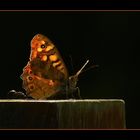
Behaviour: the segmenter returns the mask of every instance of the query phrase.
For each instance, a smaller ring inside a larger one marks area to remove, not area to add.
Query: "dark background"
[[[107,12],[96,11],[88,12],[61,12],[50,11],[42,12],[23,12],[0,12],[0,59],[1,63],[0,72],[1,76],[0,78],[1,82],[0,83],[1,87],[0,98],[6,98],[8,91],[13,89],[25,92],[22,88],[22,81],[20,77],[23,67],[28,63],[30,52],[30,42],[33,36],[38,33],[41,33],[49,37],[59,50],[67,66],[71,75],[78,71],[88,58],[90,61],[87,68],[94,64],[98,64],[99,68],[92,69],[80,75],[78,85],[80,88],[82,98],[89,99],[123,99],[126,104],[126,118],[127,128],[140,128],[140,122],[139,99],[140,95],[139,82],[140,78],[139,69],[140,54],[139,50],[140,44],[140,12],[117,12],[113,11]],[[73,70],[72,68],[69,55],[73,60]]]

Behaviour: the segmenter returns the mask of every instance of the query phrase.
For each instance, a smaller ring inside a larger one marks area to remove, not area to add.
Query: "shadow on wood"
[[[87,100],[0,100],[0,128],[5,129],[24,129],[59,129],[124,129],[125,127],[125,104],[123,100],[111,99],[103,99],[89,100],[85,99]]]

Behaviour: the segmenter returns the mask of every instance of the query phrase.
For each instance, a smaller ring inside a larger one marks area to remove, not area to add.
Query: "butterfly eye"
[[[41,45],[42,50],[43,49],[47,47],[45,45]]]

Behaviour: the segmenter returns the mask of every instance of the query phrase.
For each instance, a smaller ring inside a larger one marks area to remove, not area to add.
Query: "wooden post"
[[[125,104],[123,100],[113,99],[105,99],[87,100],[89,99],[83,100],[13,100],[9,99],[11,100],[0,100],[0,128],[5,128],[10,129],[14,128],[19,129],[25,128],[32,129],[123,129],[126,127],[125,124]]]

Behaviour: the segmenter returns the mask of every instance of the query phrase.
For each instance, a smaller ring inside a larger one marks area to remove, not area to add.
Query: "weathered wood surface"
[[[28,129],[81,129],[124,129],[125,127],[125,104],[123,100],[114,99],[97,99],[95,100],[0,100],[0,128],[5,129]]]

